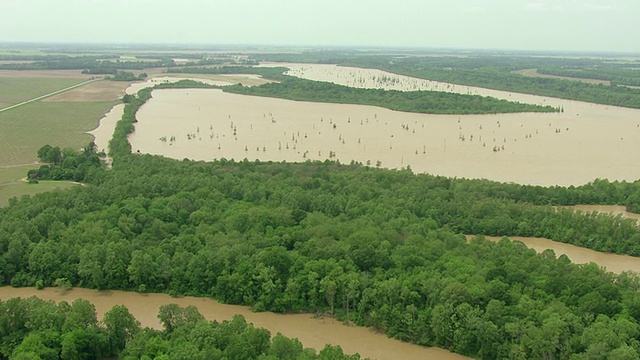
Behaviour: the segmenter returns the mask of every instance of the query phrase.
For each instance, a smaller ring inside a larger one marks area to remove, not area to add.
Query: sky
[[[75,0],[0,0],[0,42],[132,43],[242,45],[397,47],[553,51],[610,52],[627,52],[640,53],[640,0],[76,0]]]

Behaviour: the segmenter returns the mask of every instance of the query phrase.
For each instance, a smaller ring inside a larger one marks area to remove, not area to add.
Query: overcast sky
[[[33,42],[150,43],[270,45],[365,46],[525,50],[640,52],[640,0],[357,0],[26,0],[0,0],[0,42]]]

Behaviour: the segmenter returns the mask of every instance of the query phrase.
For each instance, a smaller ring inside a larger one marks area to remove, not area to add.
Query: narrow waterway
[[[640,273],[640,257],[600,252],[566,243],[558,242],[545,238],[509,236],[507,237],[513,241],[519,241],[525,244],[529,248],[533,249],[540,253],[548,249],[553,250],[557,257],[565,255],[574,263],[578,264],[595,263],[611,272],[619,274],[625,271],[632,271]],[[496,242],[500,241],[503,237],[487,236],[483,236],[489,240]],[[467,235],[467,239],[471,239],[475,235]]]
[[[251,323],[258,327],[266,328],[274,335],[279,332],[290,338],[298,338],[304,346],[320,350],[327,344],[340,345],[346,354],[358,353],[362,356],[380,360],[411,359],[427,359],[460,360],[469,358],[434,347],[428,348],[391,339],[368,328],[349,326],[331,318],[316,318],[308,314],[285,315],[268,312],[253,313],[248,307],[222,304],[214,300],[206,298],[186,297],[173,298],[164,294],[140,294],[135,292],[115,291],[103,291],[75,288],[63,294],[56,287],[37,290],[33,288],[15,288],[7,286],[0,288],[0,300],[16,297],[24,298],[34,296],[47,300],[71,302],[79,298],[86,299],[95,305],[99,319],[115,305],[125,305],[143,326],[161,329],[157,314],[161,305],[174,303],[184,307],[193,305],[209,320],[230,320],[234,314],[241,314]]]

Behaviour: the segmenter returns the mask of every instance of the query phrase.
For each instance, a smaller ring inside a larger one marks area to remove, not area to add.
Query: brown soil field
[[[45,99],[44,101],[61,101],[65,102],[84,101],[108,101],[120,99],[124,94],[126,89],[130,84],[130,82],[122,81],[97,81],[88,84]]]

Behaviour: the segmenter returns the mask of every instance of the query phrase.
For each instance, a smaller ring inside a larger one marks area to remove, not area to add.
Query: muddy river
[[[4,300],[14,297],[26,297],[35,296],[47,300],[71,302],[79,298],[87,299],[95,305],[99,320],[113,305],[125,305],[143,326],[162,329],[157,317],[160,305],[175,303],[184,307],[191,305],[196,306],[208,320],[230,320],[234,314],[240,314],[256,326],[266,328],[274,335],[279,332],[286,336],[299,339],[304,346],[320,350],[327,344],[340,345],[347,354],[358,353],[364,357],[375,359],[435,359],[452,360],[469,358],[438,348],[430,348],[418,346],[387,338],[384,334],[377,333],[370,329],[356,326],[349,326],[329,318],[318,319],[307,314],[283,315],[266,312],[254,313],[248,307],[221,304],[211,299],[190,297],[173,298],[164,294],[141,294],[133,292],[115,291],[101,291],[75,288],[63,295],[55,288],[44,289],[0,287],[0,299]]]
[[[540,253],[548,249],[554,250],[556,257],[566,255],[572,262],[578,264],[595,263],[614,273],[619,274],[625,271],[629,271],[640,272],[640,258],[626,255],[620,255],[609,253],[605,253],[569,244],[554,241],[549,239],[543,238],[508,236],[513,241],[519,241],[525,244],[529,248],[533,249]],[[496,242],[503,237],[485,236],[485,238]],[[467,239],[473,238],[473,235],[467,235]]]
[[[619,274],[625,271],[632,271],[640,273],[640,257],[600,252],[593,250],[544,238],[526,237],[508,236],[512,240],[521,242],[540,253],[548,249],[552,249],[555,253],[557,258],[561,255],[565,255],[573,262],[579,264],[591,263],[592,262],[604,267],[609,271]],[[640,214],[631,213],[626,211],[624,206],[616,205],[576,205],[562,207],[567,208],[588,213],[589,212],[597,212],[615,215],[620,215],[626,218],[640,220]],[[502,237],[485,236],[487,239],[498,242]],[[467,235],[467,239],[473,238],[473,235]]]
[[[415,172],[424,172],[452,177],[485,178],[499,181],[541,185],[580,185],[598,178],[633,181],[640,178],[640,167],[635,166],[640,160],[640,111],[636,110],[440,83],[400,76],[375,70],[346,68],[329,65],[289,65],[292,75],[362,87],[378,87],[409,90],[425,89],[492,96],[503,99],[562,107],[565,112],[548,114],[454,115],[431,115],[399,112],[371,106],[313,103],[227,94],[217,90],[176,89],[155,91],[152,98],[139,112],[135,133],[130,138],[134,151],[163,155],[178,159],[212,160],[221,158],[297,161],[334,159],[346,164],[353,161],[385,168],[410,168]]]
[[[587,213],[590,212],[597,212],[606,213],[614,215],[620,215],[625,218],[640,220],[640,214],[631,213],[626,210],[625,206],[615,205],[576,205],[574,206],[567,206],[564,208],[569,208]]]

